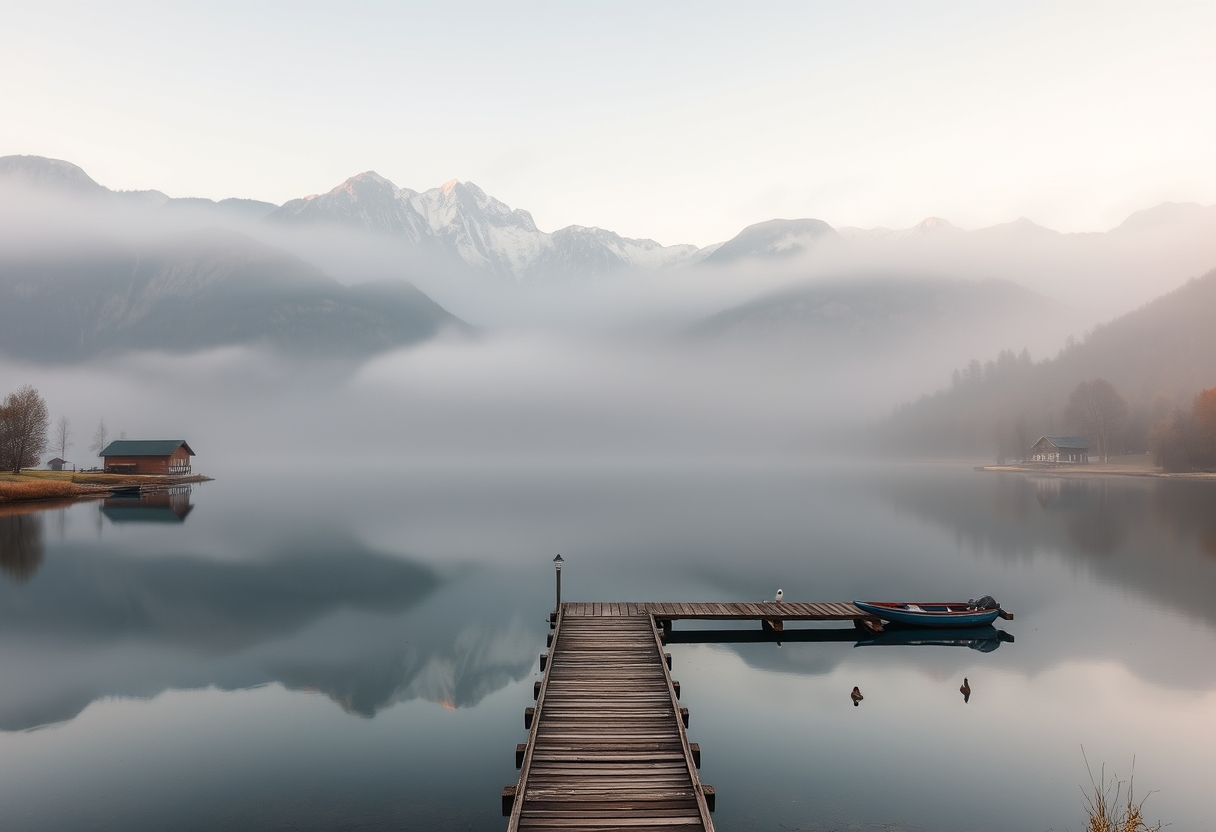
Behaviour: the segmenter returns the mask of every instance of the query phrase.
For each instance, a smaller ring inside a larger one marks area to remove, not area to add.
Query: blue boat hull
[[[853,601],[854,605],[864,611],[887,621],[919,627],[954,628],[980,627],[992,624],[1000,613],[1000,609],[978,610],[969,610],[962,612],[939,612],[905,609],[861,601]]]

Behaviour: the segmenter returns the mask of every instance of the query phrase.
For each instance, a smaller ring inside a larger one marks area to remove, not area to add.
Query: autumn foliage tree
[[[36,389],[29,385],[25,385],[15,392],[8,395],[0,406],[0,469],[18,472],[22,469],[36,466],[40,461],[47,443],[50,420],[48,408]]]
[[[1168,471],[1216,470],[1216,388],[1210,388],[1197,395],[1189,412],[1180,410],[1154,427],[1150,435],[1150,446],[1157,464]]]

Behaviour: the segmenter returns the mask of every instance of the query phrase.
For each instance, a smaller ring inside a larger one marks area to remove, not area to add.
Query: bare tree
[[[65,416],[61,416],[56,424],[54,436],[54,445],[60,459],[66,459],[68,448],[72,446],[71,438],[73,434],[71,430],[69,421]]]
[[[1066,419],[1073,424],[1085,435],[1095,442],[1102,462],[1108,462],[1112,440],[1116,437],[1128,415],[1128,407],[1125,401],[1108,381],[1098,378],[1091,381],[1079,383],[1072,391],[1065,413]]]
[[[3,457],[4,468],[19,473],[22,468],[34,467],[38,464],[47,444],[50,419],[46,404],[35,388],[27,384],[15,392],[8,395],[0,407],[0,457]]]
[[[98,428],[95,432],[92,442],[90,446],[90,450],[98,454],[106,447],[107,443],[108,432],[103,417],[99,422]]]

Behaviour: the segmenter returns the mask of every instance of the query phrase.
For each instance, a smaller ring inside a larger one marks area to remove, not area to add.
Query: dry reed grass
[[[0,482],[9,481],[24,482],[34,480],[49,482],[59,482],[110,486],[148,483],[153,484],[162,484],[171,479],[182,479],[178,477],[171,478],[165,475],[145,474],[122,474],[99,472],[78,472],[23,469],[19,475],[8,472],[0,472]]]
[[[76,484],[59,480],[25,479],[8,478],[0,480],[0,501],[42,500],[77,496],[88,491]]]
[[[1088,820],[1085,828],[1086,832],[1159,832],[1162,828],[1160,821],[1150,825],[1145,819],[1143,806],[1151,792],[1138,802],[1134,798],[1134,761],[1133,757],[1133,774],[1126,784],[1126,795],[1122,794],[1125,783],[1114,776],[1108,781],[1105,775],[1105,765],[1101,767],[1099,780],[1094,780],[1087,758],[1086,765],[1091,782],[1091,791],[1083,791]]]

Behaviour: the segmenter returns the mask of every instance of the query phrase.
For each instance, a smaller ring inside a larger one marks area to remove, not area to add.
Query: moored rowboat
[[[1000,607],[978,608],[967,602],[927,602],[914,603],[853,601],[856,607],[885,621],[924,627],[940,627],[955,628],[991,625],[1001,613]]]

